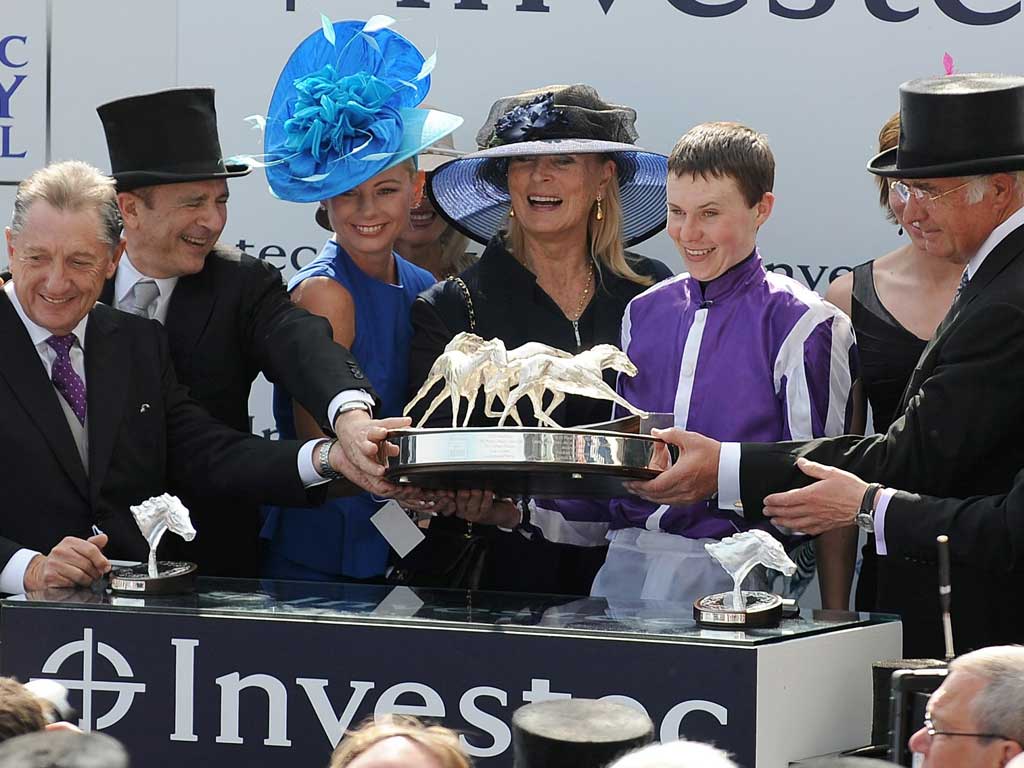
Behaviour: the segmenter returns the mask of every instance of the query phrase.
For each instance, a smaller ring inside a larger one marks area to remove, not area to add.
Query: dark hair
[[[883,125],[878,135],[878,152],[880,153],[897,146],[899,142],[900,128],[900,116],[898,111],[890,117]],[[889,204],[890,179],[882,176],[875,176],[875,180],[880,192],[880,204],[886,214],[886,218],[893,223],[897,223],[896,217]]]
[[[774,182],[775,162],[766,136],[736,122],[711,122],[694,126],[678,140],[669,157],[668,164],[669,174],[720,178],[729,177],[735,180],[748,205],[752,207],[762,199],[765,193],[772,191]]]
[[[5,677],[0,679],[0,742],[13,737],[42,730],[48,722],[42,704],[39,699],[14,678]]]

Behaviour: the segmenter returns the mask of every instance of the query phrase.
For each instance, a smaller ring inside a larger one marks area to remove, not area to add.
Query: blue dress
[[[394,254],[398,285],[385,283],[366,275],[334,240],[329,240],[316,258],[296,273],[288,283],[289,292],[309,277],[326,276],[336,281],[350,293],[355,307],[355,337],[351,350],[382,401],[376,417],[399,416],[407,399],[409,346],[411,338],[410,308],[419,293],[435,283],[433,275]],[[331,500],[316,509],[266,507],[261,537],[268,540],[263,577],[322,580],[363,579],[382,575],[387,565],[389,547],[369,519],[382,505],[367,493]],[[275,386],[273,407],[280,438],[293,440],[295,433],[291,396],[279,386]]]

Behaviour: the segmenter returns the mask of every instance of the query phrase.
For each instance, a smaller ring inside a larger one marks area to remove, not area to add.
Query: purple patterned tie
[[[86,388],[85,383],[72,366],[69,353],[76,340],[74,333],[63,336],[51,336],[45,341],[56,352],[57,356],[52,366],[52,379],[54,386],[70,406],[80,422],[84,425],[86,418]]]

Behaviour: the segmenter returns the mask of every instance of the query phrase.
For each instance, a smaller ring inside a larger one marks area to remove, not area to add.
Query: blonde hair
[[[91,165],[80,161],[64,161],[49,165],[36,171],[18,185],[10,227],[13,234],[18,235],[23,229],[29,210],[33,203],[41,201],[58,210],[76,212],[87,210],[96,210],[100,220],[99,238],[113,247],[119,243],[122,225],[116,199],[115,181]]]
[[[898,111],[890,117],[883,125],[878,136],[878,152],[884,152],[898,145],[900,133],[900,115]],[[876,175],[875,180],[878,187],[880,196],[880,204],[886,213],[886,218],[893,223],[897,223],[897,219],[889,204],[890,178]]]
[[[449,224],[440,236],[438,240],[441,250],[441,261],[442,271],[446,274],[457,276],[474,263],[475,258],[466,251],[470,239]]]
[[[355,731],[349,732],[333,753],[329,768],[343,768],[383,740],[395,737],[408,739],[435,757],[444,768],[471,768],[471,762],[462,747],[455,731],[441,726],[426,726],[415,718],[404,716],[388,716],[377,721],[369,719]]]
[[[622,212],[617,175],[613,175],[606,187],[602,200],[603,218],[599,221],[592,214],[588,219],[588,234],[591,255],[598,263],[602,270],[641,285],[652,285],[655,281],[650,277],[636,273],[626,260],[622,235]],[[506,245],[512,253],[525,256],[526,252],[524,232],[514,216],[506,219]]]

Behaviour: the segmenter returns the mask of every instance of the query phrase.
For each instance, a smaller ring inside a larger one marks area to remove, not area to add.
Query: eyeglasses
[[[917,187],[910,186],[902,181],[892,181],[889,186],[890,188],[904,204],[907,203],[912,195],[918,203],[934,202],[967,186],[971,182],[968,181],[945,192],[933,195]]]
[[[924,718],[924,727],[929,737],[939,736],[960,737],[969,737],[993,739],[1007,740],[1014,741],[1000,734],[944,731],[936,730],[930,717]]]

